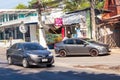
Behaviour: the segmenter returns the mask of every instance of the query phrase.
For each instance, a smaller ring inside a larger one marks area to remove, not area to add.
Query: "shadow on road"
[[[45,65],[31,65],[30,64],[29,69],[31,68],[32,69],[36,68],[34,69],[39,68],[51,68],[56,66],[54,65],[53,65],[49,67],[48,67]],[[20,64],[14,64],[14,66],[19,67],[24,67]]]
[[[120,76],[119,75],[111,74],[104,74],[106,73],[98,74],[92,73],[82,72],[66,71],[55,71],[48,69],[50,70],[45,69],[47,70],[36,72],[38,73],[29,72],[31,73],[25,72],[20,71],[22,70],[15,70],[8,68],[0,68],[0,80],[120,80]],[[25,68],[24,70],[26,70]]]
[[[87,55],[68,55],[65,57],[91,57],[93,56]],[[103,54],[105,55],[94,56],[96,57],[109,56],[111,54]],[[56,57],[61,57],[58,55],[56,55]]]

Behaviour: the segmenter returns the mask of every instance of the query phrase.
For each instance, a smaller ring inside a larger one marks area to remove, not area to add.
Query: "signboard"
[[[63,21],[62,18],[55,18],[54,22],[55,26],[62,26],[63,25]]]
[[[22,23],[19,27],[20,32],[25,33],[27,32],[28,28]]]

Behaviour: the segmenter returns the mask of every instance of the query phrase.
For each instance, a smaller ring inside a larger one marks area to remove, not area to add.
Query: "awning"
[[[103,23],[112,24],[112,23],[116,23],[120,22],[120,15],[115,15],[117,16],[113,16],[107,19],[102,20]]]
[[[63,20],[63,25],[69,25],[78,23],[82,23],[82,21],[86,21],[86,16],[85,18],[86,14],[87,13],[83,12],[85,14],[81,15],[78,11],[78,13],[66,14],[62,16]]]
[[[101,24],[97,25],[98,27],[102,27],[103,25],[112,24],[120,23],[120,15],[115,15],[117,16],[113,16],[107,19],[103,19]]]

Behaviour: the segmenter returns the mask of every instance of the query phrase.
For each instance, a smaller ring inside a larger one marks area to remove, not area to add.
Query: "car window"
[[[84,38],[86,39],[82,39],[90,43],[100,43],[98,42],[88,38]]]
[[[18,44],[15,44],[10,47],[12,49],[16,49],[17,45]]]
[[[41,45],[37,44],[32,44],[34,43],[30,44],[23,44],[24,49],[27,50],[44,50],[44,49]]]
[[[76,44],[81,44],[82,46],[85,42],[81,40],[76,39],[75,42],[76,40]]]
[[[16,49],[22,49],[22,45],[20,44],[18,44]]]
[[[64,41],[64,44],[74,44],[74,40],[72,39],[68,39]]]

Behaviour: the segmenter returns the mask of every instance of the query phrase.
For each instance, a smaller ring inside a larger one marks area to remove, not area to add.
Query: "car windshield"
[[[27,44],[23,44],[24,49],[27,50],[44,50],[44,49],[41,45],[34,43],[31,43]]]

